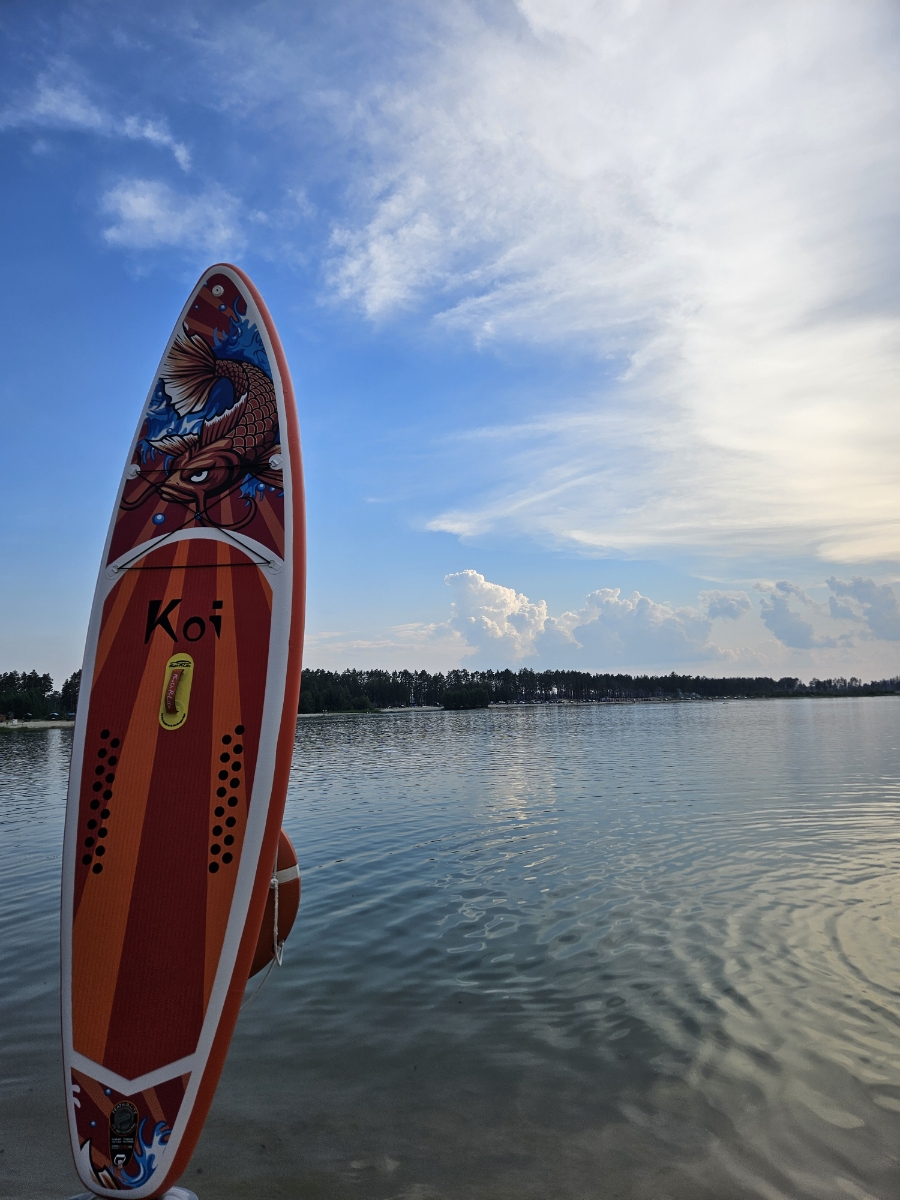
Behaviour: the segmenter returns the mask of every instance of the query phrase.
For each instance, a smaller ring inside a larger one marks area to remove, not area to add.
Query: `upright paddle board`
[[[192,1154],[219,1079],[256,948],[275,866],[298,709],[304,617],[305,537],[299,431],[290,378],[275,327],[252,281],[234,266],[216,265],[202,275],[175,326],[140,418],[109,527],[89,624],[69,781],[62,880],[62,1029],[71,1143],[78,1173],[89,1190],[103,1196],[155,1197],[176,1182]]]

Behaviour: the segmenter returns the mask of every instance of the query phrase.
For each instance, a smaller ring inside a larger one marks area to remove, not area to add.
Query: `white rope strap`
[[[274,958],[278,965],[282,964],[285,939],[279,939],[278,934],[279,900],[279,885],[300,878],[299,864],[294,864],[293,866],[274,872],[270,884],[270,888],[274,889],[274,917],[273,940]]]

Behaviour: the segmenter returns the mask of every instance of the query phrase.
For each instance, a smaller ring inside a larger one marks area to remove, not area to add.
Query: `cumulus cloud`
[[[838,0],[747,0],[725,5],[666,0],[611,4],[519,0],[513,18],[494,19],[467,5],[447,5],[446,30],[417,74],[386,82],[354,108],[356,127],[367,138],[373,167],[355,212],[335,227],[330,280],[337,295],[377,319],[415,307],[480,341],[572,342],[617,366],[618,383],[601,398],[560,397],[549,438],[537,432],[521,453],[511,444],[508,477],[498,489],[491,469],[477,502],[436,515],[433,527],[457,532],[518,531],[595,550],[702,546],[740,552],[802,552],[837,561],[896,555],[900,540],[900,419],[894,388],[900,356],[900,321],[891,290],[898,266],[893,224],[900,161],[896,39],[885,34],[895,15],[890,4],[854,5]],[[604,407],[619,417],[611,442]]]
[[[578,620],[571,633],[586,653],[587,658],[599,663],[606,662],[654,669],[661,663],[678,664],[725,660],[731,656],[709,641],[712,626],[710,619],[699,610],[691,607],[679,607],[657,602],[635,591],[630,597],[622,597],[620,589],[603,588],[590,594],[577,616]]]
[[[556,666],[576,663],[586,668],[625,667],[658,667],[663,664],[720,660],[730,657],[710,642],[711,620],[698,609],[659,603],[637,592],[624,598],[619,588],[603,588],[589,594],[582,608],[552,617],[545,601],[534,601],[512,588],[490,582],[475,570],[466,570],[444,578],[454,594],[449,627],[463,638],[475,656],[486,662],[538,662]]]
[[[751,602],[746,593],[738,591],[707,590],[700,593],[700,599],[706,604],[706,613],[710,620],[720,619],[737,620],[745,613],[751,611]]]
[[[830,589],[842,597],[837,621],[867,624],[868,632],[858,644],[848,632],[827,629],[833,611],[803,588],[788,580],[755,585],[760,597],[758,622],[748,595],[742,591],[712,589],[700,592],[698,605],[678,605],[609,587],[592,590],[579,608],[553,614],[546,602],[490,580],[472,568],[444,576],[452,597],[448,620],[410,623],[375,632],[310,632],[307,642],[310,660],[321,666],[423,667],[432,670],[456,666],[523,666],[657,673],[680,669],[692,673],[781,675],[816,671],[821,677],[870,671],[874,677],[885,674],[884,646],[877,641],[900,642],[900,612],[893,589],[869,579],[828,580]],[[712,637],[716,619],[727,623],[718,630],[731,644],[719,645]],[[750,623],[735,624],[744,617],[753,617]],[[763,630],[775,635],[777,648]]]
[[[533,602],[514,589],[487,581],[480,573],[470,569],[445,576],[445,582],[454,593],[449,626],[462,636],[469,645],[503,660],[518,660],[533,656],[548,637],[557,631],[558,623],[549,615],[545,601]],[[560,629],[561,640],[574,644],[574,638]]]
[[[812,624],[790,607],[792,597],[811,608],[819,608],[805,590],[787,581],[780,581],[773,585],[757,583],[756,588],[763,593],[760,600],[761,617],[766,626],[783,645],[796,649],[833,648],[839,644],[834,638],[816,634]]]
[[[186,172],[190,167],[190,153],[184,144],[174,138],[165,122],[135,115],[115,116],[92,101],[82,88],[52,71],[39,75],[31,94],[8,106],[0,114],[0,129],[27,128],[85,132],[102,136],[144,141],[171,152],[179,166]]]
[[[195,195],[180,194],[163,182],[141,179],[130,179],[121,182],[106,193],[102,203],[103,212],[113,220],[104,230],[104,236],[110,245],[140,250],[162,246],[194,249],[199,247],[214,257],[241,249],[245,239],[239,219],[240,205],[236,198],[220,188],[211,187]]]
[[[872,635],[876,638],[893,641],[900,640],[900,609],[894,589],[888,584],[878,585],[870,578],[855,576],[850,582],[842,581],[833,576],[827,580],[828,586],[834,594],[830,599],[832,614],[851,620],[864,621]],[[835,597],[842,597],[850,600],[852,604],[841,604]]]

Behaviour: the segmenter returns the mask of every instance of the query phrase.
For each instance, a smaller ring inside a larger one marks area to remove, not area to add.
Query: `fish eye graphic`
[[[224,288],[221,284],[217,284],[211,289],[212,295],[216,297],[220,297],[224,292]]]
[[[190,475],[190,481],[196,483],[200,483],[207,479],[209,473],[208,470],[202,470],[194,474]]]

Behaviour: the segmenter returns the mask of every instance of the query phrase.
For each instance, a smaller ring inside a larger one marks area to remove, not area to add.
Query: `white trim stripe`
[[[127,1079],[73,1050],[69,1056],[69,1067],[92,1078],[102,1085],[111,1088],[124,1095],[129,1096],[158,1085],[170,1079],[182,1076],[194,1070],[197,1055],[191,1055],[171,1063],[132,1080]]]

